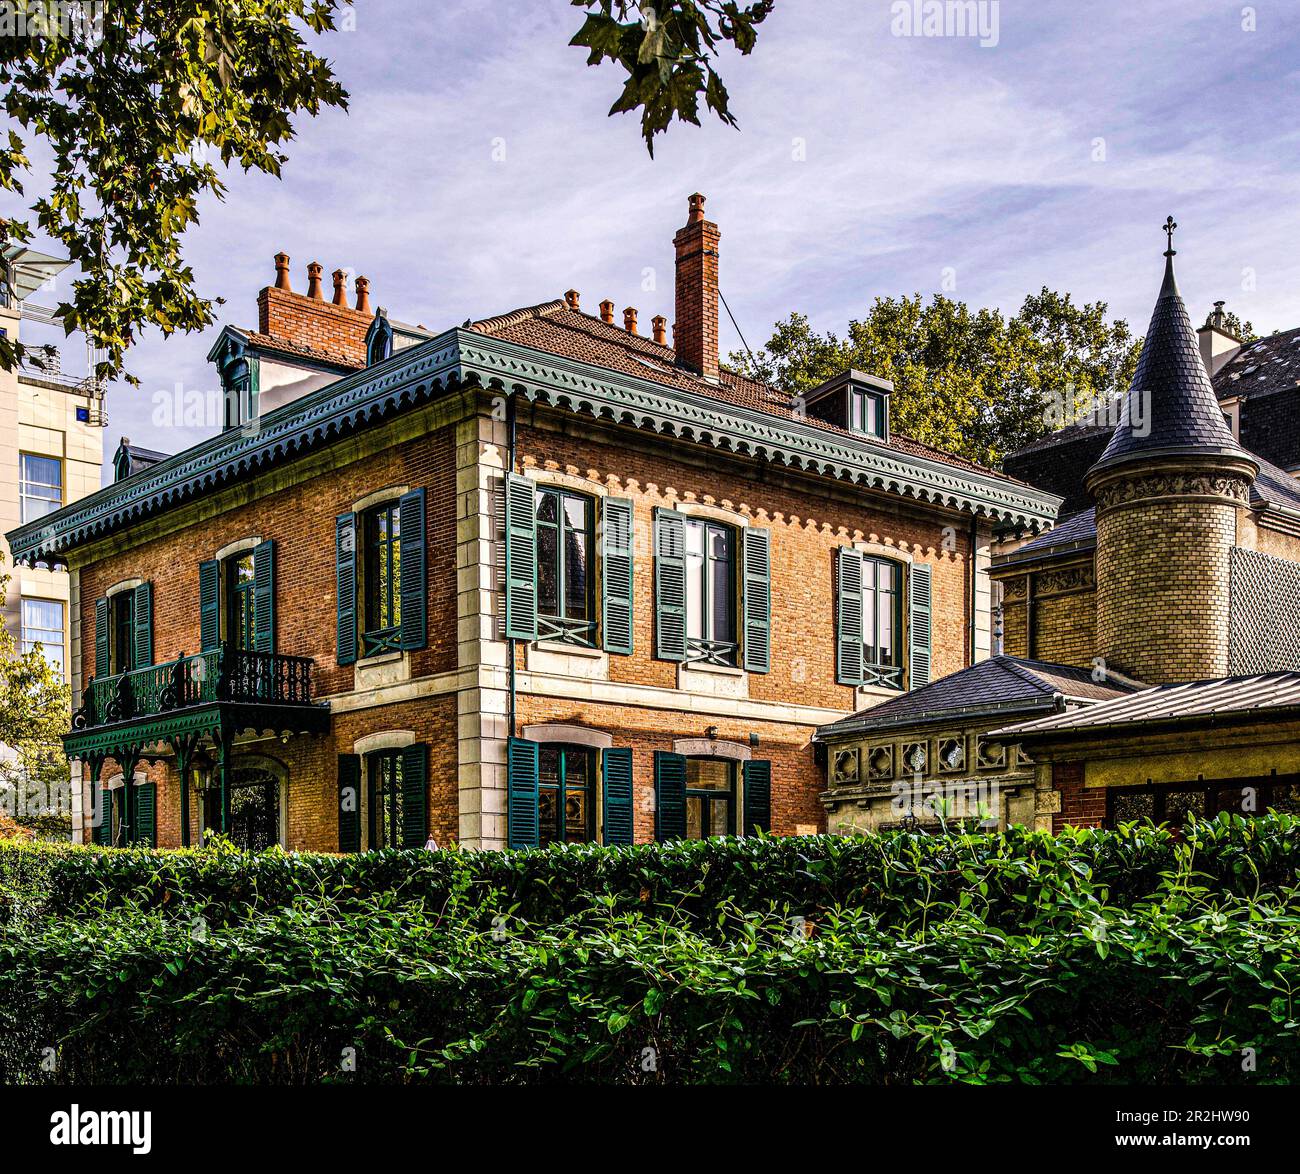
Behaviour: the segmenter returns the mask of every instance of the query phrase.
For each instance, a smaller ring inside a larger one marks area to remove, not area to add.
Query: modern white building
[[[103,458],[104,387],[94,379],[93,354],[87,354],[87,375],[64,374],[62,352],[52,348],[39,352],[39,362],[27,359],[16,372],[0,370],[0,575],[9,576],[2,619],[22,652],[39,645],[49,660],[65,673],[71,641],[70,585],[68,572],[44,567],[15,567],[3,535],[9,528],[37,518],[100,489]],[[55,284],[69,262],[16,244],[3,249],[0,279],[0,333],[15,341],[26,324],[29,334],[61,324],[51,305],[57,303]],[[0,805],[11,814],[45,810],[68,811],[68,789],[35,787],[20,780],[16,784],[0,782]],[[13,750],[0,745],[0,756],[14,762]]]

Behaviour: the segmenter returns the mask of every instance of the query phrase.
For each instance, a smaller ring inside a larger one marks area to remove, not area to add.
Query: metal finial
[[[1173,257],[1177,252],[1173,248],[1172,242],[1173,234],[1178,227],[1172,216],[1168,216],[1163,228],[1167,236],[1167,249],[1164,255],[1167,257]]]

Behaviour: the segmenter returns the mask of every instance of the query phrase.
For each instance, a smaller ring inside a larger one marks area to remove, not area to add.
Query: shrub
[[[0,1082],[545,1082],[566,1079],[638,1083],[759,1082],[1288,1082],[1300,1078],[1300,1050],[1291,995],[1298,982],[1295,882],[1298,824],[1287,816],[1194,823],[1178,836],[1149,824],[1049,837],[1017,830],[1000,835],[725,840],[612,849],[583,846],[517,853],[391,852],[342,857],[278,853],[105,851],[18,844],[0,850]],[[40,1067],[41,1048],[59,1049],[57,1074]]]

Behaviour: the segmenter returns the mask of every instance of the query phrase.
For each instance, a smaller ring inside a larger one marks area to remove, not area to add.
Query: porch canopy
[[[73,713],[72,730],[63,740],[66,755],[89,765],[92,785],[98,787],[104,762],[111,759],[121,766],[125,791],[123,809],[129,822],[135,809],[131,794],[138,764],[174,758],[180,783],[181,844],[190,845],[190,772],[199,761],[212,763],[212,777],[220,792],[220,831],[229,831],[231,754],[236,736],[248,733],[279,736],[328,733],[329,706],[311,699],[311,659],[223,647],[117,675],[90,680],[84,692],[82,706]]]

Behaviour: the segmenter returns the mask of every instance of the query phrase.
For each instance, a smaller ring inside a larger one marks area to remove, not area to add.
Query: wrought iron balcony
[[[183,656],[174,661],[97,679],[91,678],[84,692],[82,706],[73,713],[73,734],[105,726],[173,714],[178,711],[228,703],[258,707],[317,708],[311,697],[311,659],[223,647],[195,655]]]

